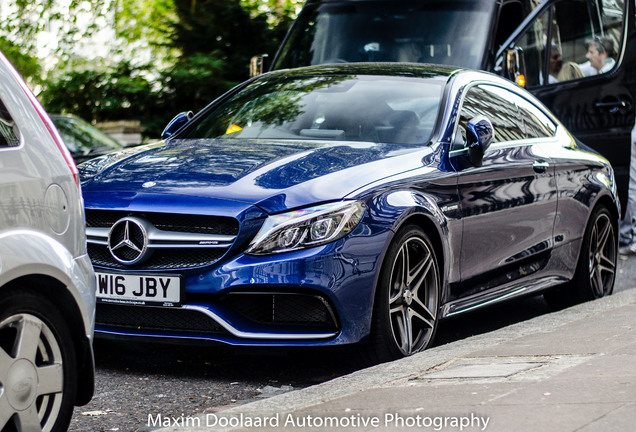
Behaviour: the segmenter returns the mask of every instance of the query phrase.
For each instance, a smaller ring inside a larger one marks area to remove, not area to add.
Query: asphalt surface
[[[148,415],[154,413],[168,413],[189,417],[204,413],[212,413],[235,406],[324,382],[354,371],[359,367],[350,361],[351,357],[347,351],[331,350],[259,350],[233,349],[221,346],[201,347],[106,341],[97,339],[95,346],[97,372],[95,397],[87,406],[76,407],[69,431],[87,432],[114,431],[132,432],[153,430],[148,426]],[[441,322],[435,344],[441,345],[489,332],[545,314],[550,310],[542,298],[538,296],[511,302]],[[636,287],[636,256],[619,259],[615,293]]]

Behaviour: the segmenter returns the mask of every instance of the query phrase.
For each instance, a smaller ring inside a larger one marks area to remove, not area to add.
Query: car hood
[[[159,195],[169,194],[218,199],[253,204],[270,213],[320,202],[341,199],[365,185],[402,172],[422,167],[422,159],[431,154],[431,148],[427,147],[360,142],[298,141],[239,140],[200,139],[196,140],[177,140],[143,146],[104,156],[80,165],[80,176],[87,205],[94,206],[96,200],[108,200],[108,193],[133,198],[142,194]]]

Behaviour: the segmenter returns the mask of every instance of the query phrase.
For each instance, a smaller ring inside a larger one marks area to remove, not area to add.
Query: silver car
[[[95,278],[86,250],[83,210],[77,168],[49,117],[6,58],[0,52],[0,431],[66,431],[75,406],[86,404],[92,398],[94,387],[94,366],[92,346],[95,303]]]

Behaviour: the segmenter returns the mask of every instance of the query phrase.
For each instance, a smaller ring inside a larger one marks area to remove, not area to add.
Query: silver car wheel
[[[437,317],[439,286],[438,288],[439,272],[438,265],[430,246],[419,236],[413,236],[403,242],[395,258],[391,271],[389,299],[389,316],[393,338],[402,355],[409,355],[422,350],[428,346],[434,334]]]
[[[50,328],[39,317],[26,313],[20,313],[8,317],[0,323],[0,333],[3,337],[3,343],[0,349],[0,426],[4,426],[13,420],[18,431],[52,431],[62,407],[64,380],[62,354],[60,345]]]

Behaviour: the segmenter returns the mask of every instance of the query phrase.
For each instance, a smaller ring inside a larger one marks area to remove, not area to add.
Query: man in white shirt
[[[612,49],[611,41],[597,36],[586,42],[586,46],[587,50],[586,57],[588,61],[579,65],[585,76],[590,76],[605,73],[611,70],[615,64],[615,60],[609,56]]]

